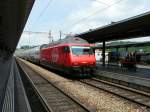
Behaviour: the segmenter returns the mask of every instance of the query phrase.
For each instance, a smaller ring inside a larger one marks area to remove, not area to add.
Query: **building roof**
[[[150,36],[150,12],[149,12],[136,16],[120,21],[116,22],[114,22],[111,24],[101,27],[79,34],[75,35],[78,37],[80,37],[92,43],[106,41],[115,40],[126,39],[138,37],[145,36]]]
[[[125,43],[119,43],[114,45],[108,44],[106,44],[106,48],[120,48],[133,47],[137,47],[150,46],[150,41],[147,41],[143,42],[135,42],[127,44],[128,43],[123,44]],[[101,48],[104,46],[100,45],[98,46],[94,47],[96,48]]]
[[[16,48],[18,42],[23,30],[29,15],[33,5],[34,1],[34,0],[2,0],[0,2],[0,51],[4,52],[6,51],[8,56],[9,55],[12,54]],[[2,54],[4,54],[3,52]]]

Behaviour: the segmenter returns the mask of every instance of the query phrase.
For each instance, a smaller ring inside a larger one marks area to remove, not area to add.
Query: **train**
[[[70,36],[63,39],[54,43],[42,45],[43,46],[36,47],[32,49],[30,49],[19,54],[18,57],[22,58],[41,65],[46,66],[50,68],[58,70],[70,75],[74,76],[85,77],[91,77],[94,72],[96,68],[96,61],[94,52],[91,47],[95,45],[91,44],[90,45],[87,41],[82,39],[78,37],[71,37]]]

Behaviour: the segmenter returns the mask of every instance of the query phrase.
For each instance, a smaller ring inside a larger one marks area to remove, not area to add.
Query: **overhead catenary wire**
[[[42,10],[37,17],[37,18],[34,19],[33,24],[32,23],[29,29],[31,30],[22,32],[25,33],[27,33],[29,36],[29,42],[28,40],[29,44],[31,44],[31,39],[30,41],[31,37],[31,34],[34,34],[32,33],[37,34],[50,34],[47,32],[35,32],[31,31],[32,27],[36,25],[37,21],[42,17],[43,17],[44,14],[51,4],[53,0],[48,0],[48,1],[46,5]],[[37,40],[38,40],[38,39],[37,38]]]
[[[122,1],[124,0],[120,0],[116,2],[110,5],[109,5],[106,7],[96,11],[93,13],[79,20],[65,28],[63,29],[66,30],[69,28],[70,30],[70,26],[71,27],[78,24],[83,21],[84,21],[89,18],[96,14],[106,10],[111,7],[121,2]]]
[[[29,44],[29,49],[33,47],[30,46],[34,46],[34,43],[38,43],[42,42],[37,38],[33,38],[33,37],[33,35],[42,35],[40,36],[45,37],[49,36],[49,32],[42,32],[28,31],[23,31],[24,34],[28,35],[27,38],[28,46]],[[34,36],[35,37],[36,37],[38,36]],[[38,45],[40,44],[36,44]]]
[[[95,1],[99,3],[104,5],[108,6],[110,5],[106,3],[98,0],[92,0],[90,1]]]
[[[28,33],[33,34],[31,33],[36,34],[50,34],[47,32],[41,32],[29,31],[23,31],[23,33],[27,33],[28,35]]]
[[[54,0],[49,0],[48,2],[39,15],[35,20],[33,23],[34,24],[30,27],[32,28],[37,22],[44,14],[52,2]]]

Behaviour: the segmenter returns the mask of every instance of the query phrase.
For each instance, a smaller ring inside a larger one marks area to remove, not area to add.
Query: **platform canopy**
[[[150,46],[150,41],[146,41],[144,42],[139,42],[127,43],[129,44],[125,43],[120,43],[113,45],[112,46],[110,42],[110,44],[106,44],[105,48],[121,48],[134,47],[139,47]],[[103,48],[103,46],[101,45],[97,45],[99,46],[95,46],[94,48]]]
[[[75,35],[82,38],[86,40],[91,43],[106,41],[116,40],[125,39],[141,37],[146,36],[150,36],[150,12],[149,12],[133,17],[117,22],[112,22],[114,23],[101,27],[100,27],[96,29],[90,30],[86,32],[79,34]]]
[[[3,55],[3,54],[7,55],[11,55],[14,51],[15,50],[20,37],[26,22],[29,15],[34,2],[34,0],[1,0],[0,3],[0,54]]]

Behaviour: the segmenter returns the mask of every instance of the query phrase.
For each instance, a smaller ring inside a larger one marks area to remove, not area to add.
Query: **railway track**
[[[128,86],[126,87],[131,88],[141,91],[148,93],[150,93],[150,85],[149,87],[150,83],[150,80],[146,78],[136,77],[136,75],[133,76],[133,74],[129,75],[129,74],[127,75],[123,73],[118,73],[113,71],[109,71],[101,70],[102,71],[97,71],[97,73],[95,75],[96,78],[106,81],[114,83],[119,85]]]
[[[19,64],[24,71],[26,71],[26,75],[27,75],[30,81],[31,81],[35,88],[38,93],[43,100],[44,103],[48,108],[50,112],[93,112],[96,111],[88,107],[84,104],[81,104],[78,100],[73,97],[72,97],[64,92],[58,87],[57,87],[50,82],[28,66],[21,62],[19,62]]]
[[[112,83],[105,81],[104,81],[94,78],[90,79],[84,79],[80,80],[80,82],[91,86],[95,88],[103,90],[109,93],[111,93],[123,98],[129,100],[133,102],[144,106],[150,108],[150,94],[148,93],[143,92],[133,89],[127,87]]]

